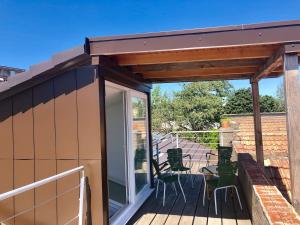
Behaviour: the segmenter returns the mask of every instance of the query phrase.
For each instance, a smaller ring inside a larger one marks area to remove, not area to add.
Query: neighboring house
[[[11,67],[3,66],[0,65],[0,82],[2,82],[6,81],[8,77],[13,76],[18,73],[24,72],[26,70],[22,69],[16,68]]]
[[[262,128],[264,155],[266,169],[266,173],[272,181],[277,187],[281,192],[286,199],[290,202],[291,200],[291,196],[290,173],[289,169],[288,148],[287,134],[286,123],[286,113],[262,113]],[[235,147],[240,149],[240,151],[246,152],[252,155],[255,160],[255,150],[254,129],[253,116],[249,115],[234,115],[230,116],[232,123],[236,125],[239,131],[235,140]]]

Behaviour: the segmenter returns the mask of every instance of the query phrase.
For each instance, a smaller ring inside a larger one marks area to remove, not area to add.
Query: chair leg
[[[205,199],[206,189],[206,185],[205,176],[203,174],[199,174],[203,177],[204,186],[203,193],[203,206],[205,206]]]
[[[192,186],[193,189],[194,187],[194,183],[192,173],[190,168],[190,175],[189,175],[191,180]]]
[[[156,199],[158,197],[158,193],[160,180],[158,179],[157,178],[157,182],[156,193]]]
[[[203,206],[205,206],[205,201],[206,187],[206,183],[204,180],[204,184],[203,197]]]
[[[163,201],[163,206],[165,206],[165,197],[166,187],[166,183],[164,181],[164,188]]]
[[[239,194],[236,186],[234,184],[233,188],[234,187],[236,194],[238,198],[239,203],[241,210],[243,209],[242,206]]]
[[[175,191],[177,197],[177,195],[178,195],[176,187],[174,182],[173,181],[172,185]]]
[[[215,209],[215,213],[217,216],[217,200],[216,196],[217,192],[218,189],[215,189],[214,192],[214,197]]]
[[[182,193],[184,198],[185,203],[186,202],[186,198],[181,184],[179,174],[178,175],[178,182]]]
[[[225,188],[225,204],[227,201],[227,188]]]

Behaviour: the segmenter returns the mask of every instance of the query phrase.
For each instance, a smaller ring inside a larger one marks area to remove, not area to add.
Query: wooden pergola
[[[261,79],[276,77],[284,75],[288,136],[293,204],[299,214],[300,210],[300,108],[299,100],[300,94],[299,56],[300,52],[300,21],[281,22],[200,29],[179,31],[108,37],[86,38],[85,49],[92,57],[92,65],[98,65],[100,69],[113,71],[121,77],[139,86],[147,85],[148,83],[216,80],[249,79],[252,87],[257,162],[263,167],[264,160],[258,84]]]

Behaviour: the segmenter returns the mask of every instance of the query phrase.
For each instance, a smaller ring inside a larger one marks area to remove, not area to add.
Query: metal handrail
[[[44,179],[27,185],[21,187],[7,192],[5,193],[0,194],[0,201],[2,201],[9,198],[20,194],[46,184],[60,179],[78,172],[81,172],[80,185],[80,190],[79,207],[79,211],[77,216],[78,218],[78,223],[79,225],[83,225],[83,209],[85,184],[84,167],[85,166],[79,166],[79,167],[66,171],[50,177]]]

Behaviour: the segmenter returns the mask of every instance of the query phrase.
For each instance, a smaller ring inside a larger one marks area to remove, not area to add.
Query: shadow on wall
[[[34,87],[21,92],[11,97],[5,99],[0,102],[0,122],[4,121],[11,116],[15,115],[19,113],[24,113],[32,108],[36,107],[40,104],[45,104],[50,101],[57,98],[62,95],[67,95],[73,92],[91,84],[95,81],[96,77],[95,73],[93,72],[94,68],[90,66],[84,66],[79,68],[68,71],[58,75],[57,76]]]

